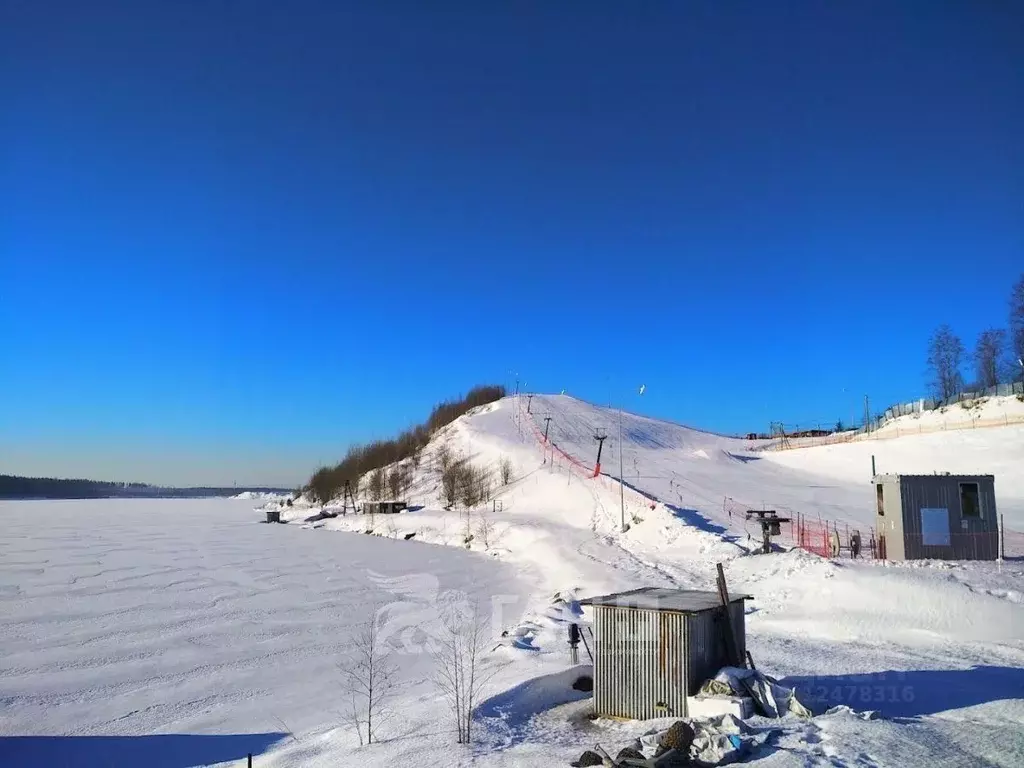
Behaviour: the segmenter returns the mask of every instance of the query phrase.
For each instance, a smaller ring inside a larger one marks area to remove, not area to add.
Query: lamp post
[[[621,532],[625,533],[628,529],[625,522],[624,503],[624,488],[623,465],[622,421],[622,409],[620,404],[619,412],[618,435],[619,448],[620,480],[620,522]]]
[[[620,524],[621,532],[625,533],[629,529],[625,521],[624,498],[624,480],[623,457],[622,424],[623,409],[620,404],[618,424],[619,460],[620,500]],[[639,389],[639,395],[642,396],[646,388],[646,384],[642,384]]]

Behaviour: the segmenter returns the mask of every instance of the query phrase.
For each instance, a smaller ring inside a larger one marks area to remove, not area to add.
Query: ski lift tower
[[[772,537],[781,535],[781,523],[786,523],[791,522],[791,518],[778,517],[776,510],[747,510],[745,515],[747,520],[755,520],[760,523],[762,530],[762,545],[761,552],[765,554],[770,554],[772,550],[771,543]]]

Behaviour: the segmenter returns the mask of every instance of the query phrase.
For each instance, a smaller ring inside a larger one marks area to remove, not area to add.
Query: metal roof
[[[941,478],[995,479],[993,474],[980,474],[940,472],[930,474],[906,474],[894,473],[878,474],[874,476],[873,482],[877,483],[882,482],[897,482],[901,479],[915,479],[926,478],[930,479]]]
[[[638,609],[683,612],[700,612],[720,608],[721,602],[718,592],[708,591],[672,589],[666,588],[647,587],[628,591],[588,598],[578,601],[583,605],[628,607]],[[735,602],[739,600],[752,599],[751,595],[741,594],[730,595],[730,602]]]

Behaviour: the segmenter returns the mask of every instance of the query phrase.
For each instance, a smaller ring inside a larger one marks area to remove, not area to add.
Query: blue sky
[[[1024,269],[1024,14],[1016,3],[553,3],[69,2],[0,2],[0,471],[189,483],[297,483],[352,442],[386,435],[423,418],[435,401],[518,370],[531,389],[569,393],[729,433],[766,429],[770,420],[808,423],[860,416],[864,393],[880,406],[924,393],[926,342],[935,325],[949,322],[970,346],[979,329],[1005,325],[1009,288]]]

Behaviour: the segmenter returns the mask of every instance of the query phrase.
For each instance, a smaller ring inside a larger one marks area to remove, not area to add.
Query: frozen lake
[[[490,613],[492,596],[502,596],[508,623],[517,621],[529,590],[508,566],[460,550],[352,534],[326,534],[293,525],[264,525],[248,500],[93,500],[0,502],[0,765],[100,766],[134,764],[172,768],[231,759],[262,750],[293,732],[337,723],[343,706],[339,665],[352,633],[381,606],[388,604],[392,630],[414,634],[436,616],[439,602],[470,599]],[[429,658],[411,651],[400,658],[407,695],[427,685]]]

